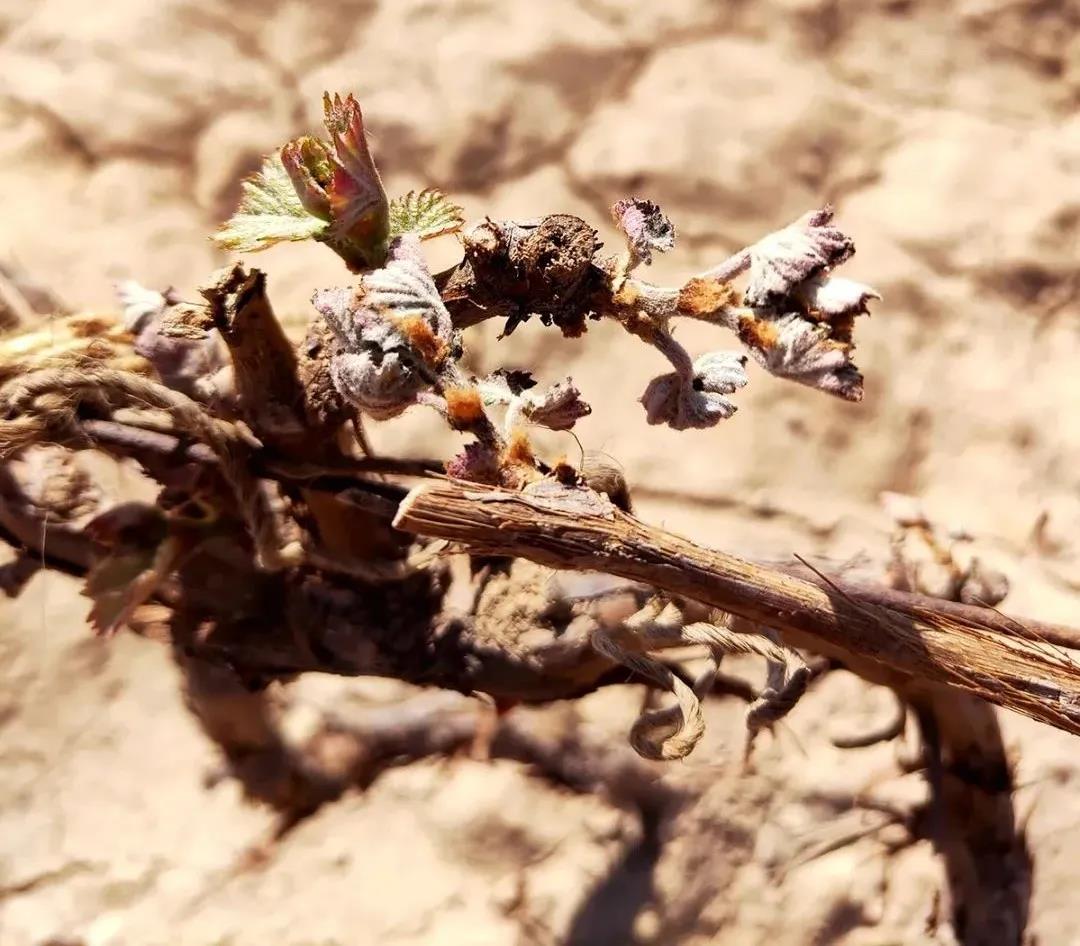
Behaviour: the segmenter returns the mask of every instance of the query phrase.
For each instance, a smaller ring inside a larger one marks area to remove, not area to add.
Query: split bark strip
[[[526,494],[449,481],[417,486],[401,504],[394,525],[409,532],[461,542],[471,551],[523,557],[553,568],[599,571],[642,582],[782,632],[788,642],[860,664],[870,661],[888,674],[957,688],[1080,736],[1080,665],[1069,655],[1040,641],[1041,627],[1031,622],[1007,619],[994,610],[953,605],[943,608],[936,599],[839,583],[801,578],[700,546],[617,511],[604,515],[583,513],[581,503],[568,512],[533,500]]]

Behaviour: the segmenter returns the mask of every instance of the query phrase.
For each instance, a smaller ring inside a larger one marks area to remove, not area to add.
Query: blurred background
[[[682,433],[647,426],[638,397],[663,360],[614,326],[597,325],[578,341],[531,322],[501,343],[486,326],[468,336],[476,368],[529,367],[545,381],[572,374],[595,411],[577,429],[586,448],[607,452],[624,466],[643,518],[738,554],[885,557],[890,526],[877,501],[882,490],[919,495],[931,517],[974,534],[981,556],[1011,579],[1010,611],[1080,625],[1080,67],[1080,7],[1074,2],[813,0],[620,2],[616,0],[98,0],[8,0],[0,8],[0,262],[51,290],[68,310],[114,311],[113,281],[126,277],[188,297],[226,257],[207,238],[237,204],[240,180],[288,137],[319,130],[322,90],[356,93],[390,194],[436,185],[464,206],[468,218],[578,213],[619,246],[606,208],[630,194],[655,199],[678,225],[679,243],[648,275],[672,284],[828,200],[859,249],[844,274],[875,286],[883,297],[856,333],[867,396],[854,406],[752,370],[736,416],[713,430]],[[921,789],[897,775],[889,745],[845,753],[829,743],[837,729],[888,716],[889,695],[840,672],[822,682],[744,774],[740,765],[740,705],[712,707],[707,743],[685,763],[655,770],[658,781],[691,789],[692,801],[652,821],[601,795],[570,792],[509,761],[435,760],[396,769],[321,809],[278,840],[274,813],[247,803],[232,782],[211,783],[217,754],[188,717],[167,649],[127,634],[107,645],[89,637],[76,582],[40,573],[18,598],[0,604],[0,942],[14,946],[419,944],[588,943],[927,943],[942,875],[929,843],[867,831],[835,799],[858,797],[879,776],[897,806]],[[1074,855],[1080,835],[1080,777],[1074,740],[1021,719],[1002,717],[1036,869],[1029,930],[1042,944],[1080,942]],[[349,280],[338,259],[320,247],[295,245],[254,256],[281,316],[302,325],[312,290]],[[300,733],[329,714],[398,698],[401,687],[312,678],[281,697],[287,726]],[[371,431],[378,449],[445,456],[453,441],[432,418],[410,415]],[[641,695],[617,689],[582,700],[576,719],[600,738],[622,742]],[[692,352],[737,344],[698,325],[680,332]],[[830,841],[832,831],[856,836],[794,868],[800,850]],[[456,258],[453,237],[431,249],[436,264]]]

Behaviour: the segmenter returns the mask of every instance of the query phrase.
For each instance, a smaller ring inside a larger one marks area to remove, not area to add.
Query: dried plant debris
[[[971,536],[964,529],[943,527],[931,521],[918,498],[885,491],[880,497],[881,504],[895,524],[891,545],[891,557],[888,574],[890,585],[901,590],[915,592],[942,599],[989,607],[998,605],[1008,594],[1009,582],[1004,574],[988,566],[970,551]]]
[[[755,736],[787,715],[805,692],[810,679],[810,670],[798,654],[779,643],[775,633],[731,630],[722,614],[714,614],[711,621],[688,621],[681,607],[657,594],[616,631],[596,627],[590,637],[595,650],[651,680],[675,697],[676,705],[646,712],[632,726],[629,742],[645,758],[660,760],[683,759],[695,748],[706,730],[700,702],[711,690],[724,653],[753,654],[766,658],[767,684],[747,710],[746,718],[746,755],[750,752]],[[690,686],[650,654],[663,649],[703,646],[708,659],[707,667]]]
[[[667,252],[675,246],[676,228],[655,202],[643,199],[634,198],[617,201],[611,209],[613,219],[626,238],[630,261],[628,268],[633,268],[639,261],[647,265],[651,265],[653,252]]]

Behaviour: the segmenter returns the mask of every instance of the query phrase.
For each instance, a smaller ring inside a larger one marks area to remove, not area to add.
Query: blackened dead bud
[[[594,265],[593,258],[602,245],[596,230],[575,215],[555,214],[527,223],[486,220],[470,229],[464,236],[466,260],[477,288],[486,295],[512,307],[507,313],[506,334],[510,334],[516,326],[536,314],[547,324],[556,324],[568,336],[578,336],[585,330],[585,318],[591,311],[590,299],[604,284],[604,274]]]

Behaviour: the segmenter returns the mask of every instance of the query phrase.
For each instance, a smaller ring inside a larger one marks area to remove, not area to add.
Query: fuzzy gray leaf
[[[665,424],[677,430],[709,428],[733,415],[737,409],[736,405],[724,397],[749,383],[745,372],[746,356],[727,352],[716,352],[701,356],[694,364],[693,378],[685,379],[675,371],[655,378],[649,383],[641,399],[646,410],[648,423],[652,425]]]
[[[833,214],[831,206],[804,216],[794,223],[765,237],[750,248],[750,280],[744,299],[746,306],[762,308],[776,307],[788,299],[798,285],[845,261],[854,253],[854,244],[846,235],[830,224]]]
[[[848,338],[835,336],[829,322],[813,322],[799,313],[788,313],[778,318],[755,318],[747,315],[740,323],[739,334],[758,362],[772,374],[804,384],[851,401],[861,401],[863,390],[863,377],[852,361],[853,346]]]

